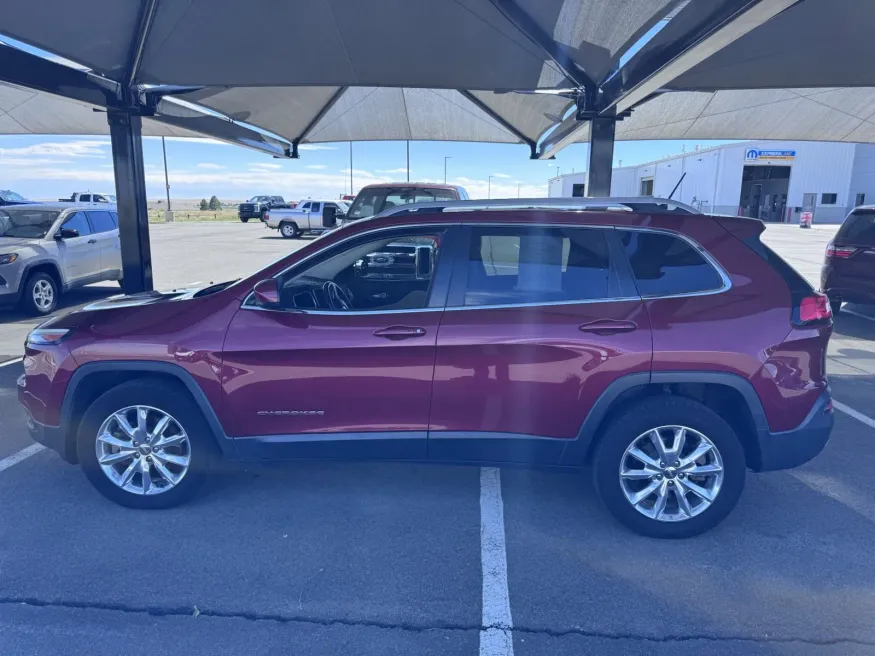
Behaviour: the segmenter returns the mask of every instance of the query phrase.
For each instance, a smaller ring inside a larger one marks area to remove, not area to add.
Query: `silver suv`
[[[0,208],[0,305],[20,303],[26,311],[39,315],[49,314],[56,308],[61,294],[69,289],[100,281],[122,279],[121,255],[116,207],[112,204],[72,203],[31,203]]]

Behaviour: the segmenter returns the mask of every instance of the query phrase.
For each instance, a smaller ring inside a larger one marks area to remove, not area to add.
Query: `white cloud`
[[[195,164],[197,168],[210,169],[214,169],[216,170],[221,169],[225,169],[226,167],[218,164],[206,162]]]
[[[324,150],[336,150],[335,146],[322,145],[318,144],[302,144],[298,146],[298,150],[307,150],[311,151]]]
[[[513,176],[507,175],[509,174],[497,173],[493,173],[492,176],[494,178],[510,178]]]
[[[250,166],[250,170],[264,169],[271,170],[278,170],[283,168],[281,164],[267,163],[255,163]]]
[[[394,174],[407,173],[407,167],[399,167],[399,168],[384,170],[378,170],[375,172],[379,173],[390,174]],[[412,169],[410,173],[413,173]]]
[[[0,156],[5,164],[8,157],[39,155],[53,157],[94,157],[101,158],[109,156],[108,148],[111,146],[109,141],[93,139],[64,142],[45,142],[14,148],[0,148]]]
[[[313,170],[322,170],[327,168],[326,165],[320,164],[317,164],[313,165],[307,165],[305,168]]]

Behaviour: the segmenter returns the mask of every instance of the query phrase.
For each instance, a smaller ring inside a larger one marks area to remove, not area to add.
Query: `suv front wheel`
[[[705,405],[688,398],[661,396],[647,399],[630,407],[607,427],[603,435],[594,460],[594,474],[597,491],[613,516],[628,528],[645,536],[663,538],[686,538],[708,531],[725,519],[735,506],[744,485],[746,470],[745,454],[738,438],[729,424]]]
[[[77,452],[85,475],[96,489],[107,498],[123,506],[141,509],[152,509],[173,507],[191,498],[201,486],[213,460],[214,446],[209,435],[209,428],[199,410],[186,394],[175,385],[159,381],[135,380],[114,387],[96,399],[84,414],[77,434]]]
[[[54,311],[57,307],[60,293],[56,281],[50,274],[43,272],[35,272],[28,277],[22,292],[22,302],[25,308],[29,313],[42,316],[47,315]]]

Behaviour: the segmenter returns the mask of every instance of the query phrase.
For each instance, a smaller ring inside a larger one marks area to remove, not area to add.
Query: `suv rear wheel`
[[[120,505],[141,509],[152,509],[173,507],[191,498],[202,485],[213,460],[215,449],[209,434],[209,428],[195,404],[175,386],[158,381],[136,380],[119,385],[98,397],[86,411],[80,424],[77,437],[77,449],[80,463],[87,478],[101,494]]]
[[[43,272],[35,272],[28,277],[22,292],[22,302],[25,308],[29,313],[39,315],[48,315],[57,308],[59,297],[59,291],[56,281],[50,274]]]
[[[691,399],[662,396],[644,400],[630,407],[607,427],[600,442],[594,461],[595,484],[599,494],[613,516],[630,529],[645,536],[663,538],[684,538],[700,534],[719,524],[733,509],[744,486],[746,465],[743,448],[730,425],[705,405]]]

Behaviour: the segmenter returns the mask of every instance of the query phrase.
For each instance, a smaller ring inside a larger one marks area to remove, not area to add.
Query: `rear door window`
[[[88,214],[95,233],[109,232],[116,229],[116,225],[113,220],[109,212],[103,211],[88,212]]]
[[[585,301],[609,298],[610,262],[608,245],[604,232],[599,229],[521,227],[486,227],[473,229],[469,249],[466,280],[462,304],[466,306],[486,306]]]
[[[722,277],[711,263],[695,248],[685,240],[667,233],[647,231],[617,230],[618,234],[627,256],[639,293],[645,297],[657,297],[701,293],[720,290],[724,285]]]
[[[853,213],[846,219],[837,236],[837,240],[850,244],[866,246],[875,246],[875,212],[867,212],[865,213]]]

